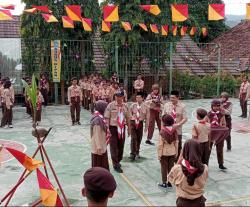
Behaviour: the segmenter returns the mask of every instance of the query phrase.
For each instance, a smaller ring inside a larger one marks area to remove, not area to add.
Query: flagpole
[[[45,149],[43,145],[42,144],[42,148],[41,148],[49,165],[55,179],[60,190],[67,205],[67,206],[71,206],[70,205],[62,188],[57,176],[53,167],[47,154]]]
[[[34,202],[34,203],[31,204],[31,207],[34,207],[40,204],[41,202],[42,204],[42,200],[40,198],[39,200]]]
[[[35,157],[39,150],[42,146],[43,143],[46,139],[52,128],[49,128],[48,132],[47,133],[44,137],[41,142],[38,146],[35,152],[32,157],[33,158]],[[5,205],[6,206],[8,205],[16,190],[15,188],[7,201]],[[25,175],[27,171],[27,170],[26,168],[20,177],[18,181],[19,182]],[[1,203],[5,201],[8,196],[5,196],[0,202]]]

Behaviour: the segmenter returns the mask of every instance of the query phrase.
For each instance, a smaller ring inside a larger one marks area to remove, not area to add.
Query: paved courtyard
[[[45,147],[54,166],[65,193],[73,205],[86,205],[86,199],[81,196],[81,189],[83,186],[83,172],[91,166],[89,124],[90,114],[87,110],[82,110],[81,115],[82,126],[71,126],[68,106],[49,106],[43,112],[43,114],[41,126],[46,128],[53,127],[45,143]],[[207,199],[207,205],[224,206],[250,206],[250,164],[249,160],[250,138],[250,122],[237,117],[240,113],[238,100],[233,100],[234,106],[233,115],[232,152],[225,152],[225,165],[229,169],[225,172],[218,170],[216,157],[214,149],[211,156],[209,170],[209,178],[206,188],[205,196]],[[143,141],[141,152],[142,158],[138,161],[130,162],[128,158],[130,151],[130,138],[126,138],[124,158],[122,162],[124,173],[120,174],[115,173],[111,167],[111,171],[114,175],[118,185],[114,198],[110,200],[110,205],[115,206],[174,206],[176,198],[174,188],[170,190],[163,190],[157,187],[157,183],[161,181],[160,170],[160,165],[157,159],[156,150],[156,146],[147,146]],[[31,134],[31,119],[26,117],[25,112],[25,108],[15,107],[14,112],[14,129],[0,129],[0,139],[7,139],[23,143],[27,148],[27,154],[32,155],[37,146],[36,140]],[[3,164],[0,168],[0,199],[15,184],[23,169],[15,159]],[[23,205],[35,200],[39,197],[39,190],[35,172],[19,188],[10,204],[13,205]],[[195,119],[193,115],[196,108],[201,106],[207,109],[210,109],[210,100],[191,100],[183,102],[187,105],[189,119],[184,128],[184,139],[191,137],[191,126]],[[157,142],[157,130],[154,137],[154,142]],[[54,180],[51,181],[55,184]]]

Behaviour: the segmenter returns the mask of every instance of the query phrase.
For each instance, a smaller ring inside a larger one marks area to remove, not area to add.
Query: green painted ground
[[[83,181],[82,176],[84,171],[90,167],[89,119],[91,114],[88,111],[82,110],[81,117],[82,126],[70,126],[69,110],[67,106],[49,106],[43,113],[42,127],[48,128],[54,127],[45,143],[45,146],[55,168],[64,190],[68,198],[70,198],[74,205],[86,205],[86,201],[81,195],[81,189],[83,186]],[[133,163],[128,160],[130,139],[127,137],[126,142],[124,157],[122,164],[124,171],[124,177],[112,171],[118,184],[118,188],[113,199],[109,201],[112,206],[144,206],[148,204],[156,206],[171,206],[175,205],[175,189],[165,191],[157,187],[157,183],[161,181],[160,170],[160,166],[157,160],[156,147],[146,146],[143,141],[141,151],[142,159]],[[226,206],[231,205],[239,205],[243,206],[250,205],[250,167],[249,158],[250,138],[249,134],[244,134],[233,131],[233,148],[232,152],[225,152],[225,165],[229,168],[227,172],[218,171],[216,158],[214,150],[211,159],[209,173],[209,180],[207,184],[205,196],[207,199],[207,204],[218,204]],[[14,108],[14,129],[0,129],[0,139],[8,139],[20,142],[27,146],[27,154],[32,155],[37,145],[36,141],[31,135],[31,122],[30,118],[25,118],[24,108]],[[14,159],[0,167],[0,198],[15,184],[23,169]],[[39,191],[36,179],[35,173],[18,189],[10,205],[19,205],[27,203],[36,199],[39,195]],[[185,137],[190,137],[191,129],[191,124],[195,120],[192,116],[192,112],[199,106],[209,109],[209,100],[196,100],[192,101],[185,101],[188,110],[189,120],[184,129],[184,133]],[[237,117],[240,114],[238,101],[234,99],[234,105],[233,120],[237,127],[245,125],[249,130],[250,124]],[[155,143],[157,139],[157,132],[156,130],[154,139]],[[131,181],[128,185],[127,178]],[[221,203],[213,203],[217,201],[221,201]]]

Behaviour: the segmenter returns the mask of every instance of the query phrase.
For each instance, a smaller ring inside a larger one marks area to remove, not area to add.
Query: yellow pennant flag
[[[247,3],[246,6],[246,19],[249,20],[250,20],[250,3]]]
[[[6,10],[0,9],[0,20],[5,20],[3,21],[8,20],[13,20],[13,18],[9,10]]]

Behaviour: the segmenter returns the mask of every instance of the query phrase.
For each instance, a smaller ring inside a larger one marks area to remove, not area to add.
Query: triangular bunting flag
[[[202,27],[202,33],[203,37],[206,37],[208,35],[208,31],[206,27]]]
[[[82,18],[82,22],[84,30],[90,32],[92,31],[92,19],[86,18]]]
[[[67,16],[62,16],[63,27],[66,28],[74,28],[74,25],[73,20],[72,20]]]
[[[8,10],[4,10],[0,9],[0,21],[3,20],[3,21],[8,20],[13,20],[13,18],[11,12]]]
[[[39,11],[46,13],[52,13],[52,11],[48,9],[50,8],[47,6],[40,6],[32,5],[32,8],[35,8]]]
[[[62,202],[56,190],[51,183],[43,174],[38,168],[37,171],[37,176],[40,192],[41,199],[44,206],[55,206],[59,207],[63,206]]]
[[[10,10],[14,10],[15,9],[15,5],[11,4],[8,4],[4,5],[0,5],[1,8]]]
[[[172,21],[175,22],[182,22],[186,20],[187,20],[188,16],[188,4],[173,4],[171,5],[172,17]]]
[[[217,20],[223,20],[225,16],[225,5],[223,4],[209,4],[208,11],[208,20],[216,21]]]
[[[102,20],[102,31],[105,32],[110,32],[111,30],[111,23],[110,22],[106,22]]]
[[[32,158],[31,158],[22,152],[19,151],[11,148],[6,147],[5,149],[9,151],[28,171],[32,171],[36,169],[42,165],[43,165],[43,162],[41,161],[36,160]]]
[[[250,3],[247,3],[246,6],[246,19],[249,20],[250,20]]]
[[[57,18],[53,15],[49,14],[42,14],[43,17],[45,21],[49,23],[58,22]]]
[[[108,5],[110,6],[104,6],[103,9],[103,17],[104,21],[109,22],[115,22],[119,21],[118,6],[112,5]]]
[[[78,21],[82,22],[81,7],[80,5],[69,5],[65,6],[65,9],[67,14],[70,19],[74,21]]]
[[[168,25],[162,25],[161,29],[162,35],[163,36],[167,36],[168,34]]]
[[[186,35],[187,27],[186,26],[182,26],[181,31],[181,36],[185,36]]]
[[[145,31],[147,32],[148,30],[147,26],[143,23],[139,23],[138,25]]]
[[[27,13],[36,13],[37,11],[37,9],[36,8],[33,8],[29,9],[25,9],[24,12]]]
[[[157,16],[158,15],[161,13],[161,10],[160,10],[158,5],[140,5],[140,8],[152,14]]]
[[[196,27],[192,27],[190,31],[190,36],[194,36],[197,30],[197,28]]]
[[[132,30],[131,24],[128,22],[121,22],[122,26],[123,27],[125,31],[129,31]]]
[[[173,36],[176,36],[177,35],[177,31],[178,27],[175,25],[173,25],[172,28],[172,32]]]
[[[153,33],[158,34],[159,34],[159,32],[158,28],[156,24],[150,24],[150,28]]]

